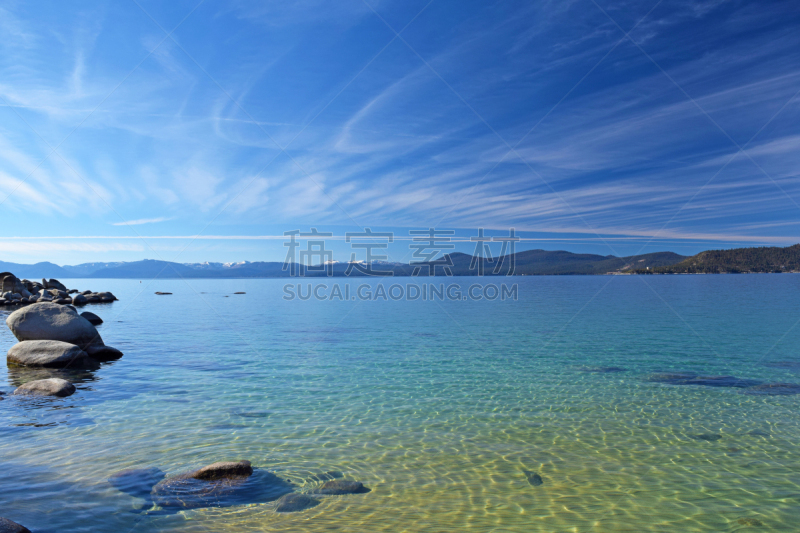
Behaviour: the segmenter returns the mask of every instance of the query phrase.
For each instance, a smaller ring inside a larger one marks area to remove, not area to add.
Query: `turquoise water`
[[[32,401],[6,396],[0,403],[0,513],[37,531],[371,531],[729,531],[762,530],[793,531],[800,517],[799,396],[748,395],[748,389],[651,382],[653,372],[677,371],[800,384],[800,275],[520,277],[518,301],[283,301],[282,280],[164,280],[151,283],[125,280],[64,280],[70,288],[113,291],[120,301],[87,307],[107,321],[99,329],[106,343],[125,352],[123,359],[77,376],[79,392],[66,399]],[[278,514],[272,501],[165,513],[112,487],[106,479],[120,469],[157,466],[171,475],[225,459],[249,459],[257,467],[290,480],[300,492],[316,488],[315,474],[335,470],[372,488],[368,494],[323,497],[321,505],[300,513]],[[1,367],[0,388],[8,394],[19,384],[43,373]],[[0,348],[7,350],[16,340],[2,327]],[[544,483],[529,485],[524,471],[538,472]],[[463,287],[477,280],[459,279]]]

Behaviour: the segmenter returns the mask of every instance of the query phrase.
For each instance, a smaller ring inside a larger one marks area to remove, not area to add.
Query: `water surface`
[[[757,519],[764,530],[787,531],[796,528],[800,495],[798,395],[753,394],[748,388],[651,381],[655,372],[683,372],[693,375],[725,375],[766,383],[800,383],[800,275],[722,275],[718,276],[584,277],[520,277],[518,301],[283,301],[283,280],[164,280],[150,283],[128,280],[63,280],[71,288],[113,291],[120,301],[87,307],[107,321],[99,329],[106,343],[124,351],[125,357],[96,371],[73,374],[79,392],[67,399],[29,401],[7,396],[0,403],[0,513],[37,531],[469,531],[739,531]],[[242,458],[287,480],[303,492],[319,486],[314,475],[335,470],[372,488],[368,494],[324,497],[320,506],[300,513],[278,514],[273,501],[160,514],[143,500],[117,491],[105,480],[120,469],[156,466],[172,475],[219,460]],[[6,392],[39,374],[1,366],[0,389]],[[15,341],[9,330],[2,328],[0,349],[7,350]],[[464,287],[477,280],[457,279]]]

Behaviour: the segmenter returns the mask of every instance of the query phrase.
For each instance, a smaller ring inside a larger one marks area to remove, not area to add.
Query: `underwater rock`
[[[737,378],[733,376],[707,376],[684,372],[660,372],[649,375],[648,381],[675,385],[695,385],[713,387],[745,388],[761,384],[761,382],[756,380],[741,378]]]
[[[581,366],[578,370],[582,372],[593,373],[612,373],[627,372],[627,369],[621,367],[607,366]]]
[[[743,518],[738,518],[737,523],[740,525],[758,527],[763,527],[763,523],[757,519],[753,518]]]
[[[48,396],[64,397],[72,395],[76,390],[75,386],[70,382],[59,378],[51,378],[33,381],[23,384],[14,391],[13,395]]]
[[[370,489],[364,486],[361,482],[346,480],[331,480],[326,482],[319,488],[314,491],[315,494],[328,495],[339,495],[365,493],[370,492]]]
[[[139,498],[149,499],[152,488],[158,483],[165,478],[165,473],[160,469],[156,467],[133,469],[123,470],[115,473],[108,478],[108,482],[113,486],[120,491]]]
[[[525,470],[523,472],[528,480],[529,484],[535,487],[543,485],[543,480],[541,476],[537,473],[530,471]]]
[[[200,469],[164,479],[156,484],[151,491],[151,497],[158,506],[166,508],[193,508],[238,505],[273,501],[294,490],[293,486],[277,476],[264,470],[255,470],[252,475],[229,475],[211,480],[195,478]],[[216,475],[227,469],[215,469],[202,475]]]
[[[721,439],[723,435],[711,433],[704,433],[702,434],[693,434],[687,435],[692,439],[705,441],[709,442],[713,442]]]
[[[795,370],[800,370],[800,362],[792,361],[772,361],[770,362],[765,362],[764,366],[772,368],[790,369]]]
[[[0,517],[0,533],[31,533],[30,530],[19,524],[8,519]]]
[[[791,395],[800,394],[800,385],[791,383],[767,383],[765,384],[757,385],[746,389],[743,393],[751,395]]]
[[[320,501],[314,498],[304,494],[294,493],[290,493],[278,498],[277,503],[276,512],[283,513],[299,512],[319,505]]]

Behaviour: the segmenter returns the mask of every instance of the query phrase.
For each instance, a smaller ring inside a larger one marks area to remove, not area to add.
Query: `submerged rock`
[[[160,469],[156,467],[151,468],[133,469],[129,469],[117,472],[111,476],[108,480],[110,484],[120,491],[139,498],[149,499],[153,487],[158,483],[165,478],[165,473]]]
[[[713,442],[721,439],[723,435],[711,433],[704,433],[702,434],[697,434],[687,435],[692,439],[705,441],[709,442]]]
[[[0,533],[31,533],[30,530],[19,524],[8,519],[0,517]]]
[[[762,527],[763,523],[759,520],[754,518],[745,517],[743,518],[739,518],[736,522],[740,525],[758,527]]]
[[[85,351],[90,358],[99,361],[109,361],[116,360],[122,357],[123,353],[118,349],[108,346],[102,345],[104,346],[88,346]]]
[[[319,505],[320,501],[308,495],[296,493],[290,493],[278,498],[277,503],[276,512],[283,513],[299,512]]]
[[[530,485],[534,486],[534,487],[543,485],[543,480],[541,476],[537,473],[531,471],[523,471]]]
[[[756,380],[741,378],[737,378],[733,376],[706,376],[685,372],[676,372],[674,373],[655,373],[650,375],[648,381],[676,385],[693,385],[713,387],[720,387],[743,388],[759,385],[761,382]]]
[[[314,491],[315,494],[328,495],[338,495],[364,493],[370,492],[371,491],[360,482],[347,480],[332,480],[326,482],[319,488]]]
[[[249,460],[234,462],[217,462],[202,468],[196,471],[193,476],[195,479],[206,480],[213,480],[236,476],[249,476],[253,473],[253,469]]]
[[[158,506],[166,508],[193,508],[234,505],[253,503],[262,503],[275,500],[287,493],[293,492],[294,487],[282,479],[264,470],[255,471],[249,475],[238,475],[230,472],[246,472],[248,467],[252,470],[247,461],[238,463],[216,463],[208,467],[164,479],[153,487],[151,497]],[[212,475],[212,479],[198,479],[198,475],[205,477]],[[235,467],[227,466],[223,467],[219,464],[240,465]]]
[[[758,385],[748,388],[744,392],[744,394],[757,395],[791,395],[800,394],[800,385],[791,383],[769,383]]]
[[[583,372],[596,373],[614,373],[625,372],[628,370],[622,367],[606,366],[582,366],[578,369]]]
[[[88,366],[87,354],[76,345],[60,341],[46,340],[23,341],[13,346],[7,353],[7,361],[12,364],[27,366],[56,367],[74,366],[79,367]]]
[[[14,391],[13,395],[49,396],[65,397],[73,394],[76,390],[75,386],[70,382],[66,380],[58,378],[41,379],[23,384]]]
[[[19,341],[34,340],[56,340],[76,345],[82,348],[92,345],[103,345],[102,339],[94,326],[86,319],[78,315],[73,308],[52,303],[36,303],[13,312],[5,322]]]
[[[103,320],[98,316],[92,312],[86,311],[79,314],[93,325],[97,326],[103,324]]]

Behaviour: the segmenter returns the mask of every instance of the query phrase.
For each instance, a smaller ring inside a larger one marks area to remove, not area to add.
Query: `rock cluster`
[[[339,495],[371,492],[360,482],[335,479],[344,475],[339,472],[327,472],[318,476],[312,476],[312,480],[326,480],[320,488],[308,494],[296,492],[297,487],[288,480],[262,469],[254,469],[249,461],[217,462],[202,468],[167,477],[161,469],[155,467],[124,470],[113,475],[108,480],[111,485],[121,491],[142,499],[148,500],[164,510],[175,510],[191,508],[225,506],[276,501],[275,511],[279,513],[299,512],[320,505],[320,500],[312,495]]]
[[[95,326],[84,317],[78,314],[74,307],[50,302],[37,302],[18,309],[7,317],[6,323],[14,335],[20,342],[10,348],[7,354],[7,362],[9,366],[88,369],[100,367],[99,362],[119,359],[123,355],[121,351],[105,345]],[[19,387],[14,394],[35,395],[68,396],[76,391],[74,385],[65,379],[51,378],[29,382]]]
[[[75,289],[69,289],[56,279],[42,279],[41,283],[24,279],[21,280],[9,272],[2,272],[0,276],[0,306],[23,306],[38,302],[50,302],[62,305],[75,305],[80,306],[92,303],[109,303],[118,299],[110,292],[95,292],[88,290],[81,292]]]

